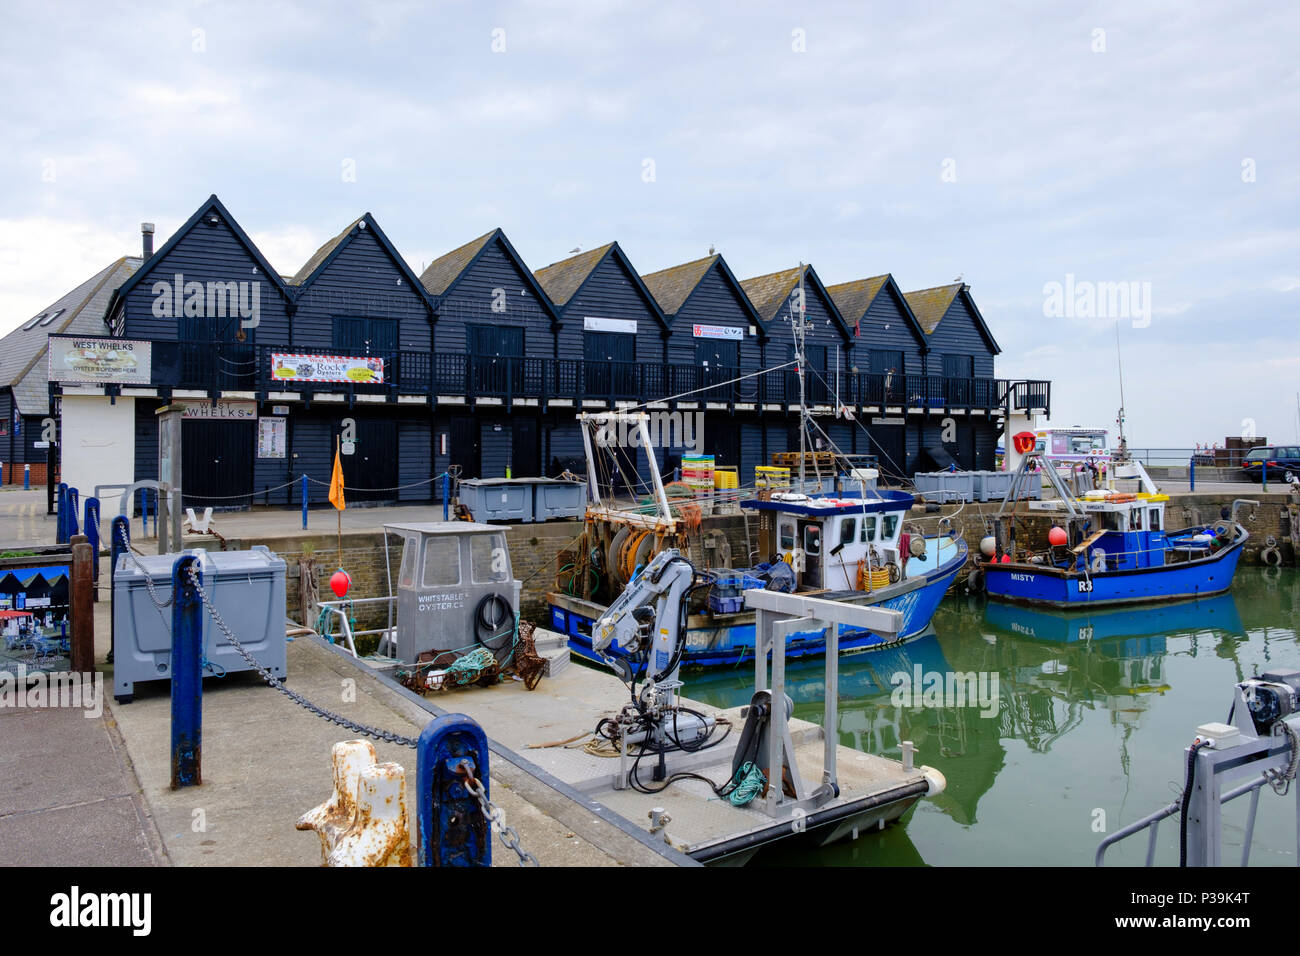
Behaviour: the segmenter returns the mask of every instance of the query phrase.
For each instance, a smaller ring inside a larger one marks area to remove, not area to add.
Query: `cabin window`
[[[428,588],[458,585],[461,579],[460,566],[460,538],[454,535],[429,536],[425,544],[422,586]]]
[[[406,588],[413,588],[415,584],[415,569],[418,556],[418,539],[413,536],[405,536],[398,582],[399,587]]]
[[[507,562],[504,536],[499,534],[477,534],[470,539],[470,548],[472,579],[474,583],[494,583],[507,581]]]
[[[1130,512],[1130,530],[1135,531],[1142,530],[1142,509],[1132,509]]]
[[[819,556],[821,552],[821,529],[819,525],[814,524],[810,524],[804,527],[804,550],[808,556],[813,557]]]
[[[862,520],[860,538],[860,543],[873,542],[876,540],[878,519],[874,516],[864,516]]]
[[[839,544],[851,544],[854,540],[856,519],[847,517],[841,519],[840,530]]]
[[[793,524],[786,522],[782,522],[780,526],[779,539],[779,547],[781,551],[789,551],[795,548],[795,534]]]
[[[1161,520],[1160,509],[1154,508],[1149,510],[1148,525],[1148,529],[1152,531],[1161,531]]]
[[[880,541],[885,542],[894,540],[900,519],[898,515],[889,514],[882,517],[883,524]]]

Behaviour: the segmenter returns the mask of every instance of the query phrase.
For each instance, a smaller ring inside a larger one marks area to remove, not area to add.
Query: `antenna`
[[[807,413],[805,401],[805,364],[806,302],[804,283],[804,264],[799,262],[799,275],[797,311],[792,308],[792,315],[796,353],[797,371],[799,386],[800,410],[799,433],[800,431],[799,488],[800,494],[806,494],[806,450]]]
[[[1123,463],[1128,462],[1128,454],[1127,443],[1124,429],[1125,417],[1124,385],[1122,363],[1122,354],[1120,349],[1119,322],[1117,317],[1115,328],[1121,404],[1118,412],[1117,421],[1120,431],[1118,452],[1115,458],[1116,462]]]

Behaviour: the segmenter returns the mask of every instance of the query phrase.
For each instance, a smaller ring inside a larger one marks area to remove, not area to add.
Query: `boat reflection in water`
[[[1152,705],[1172,689],[1165,673],[1171,638],[1216,638],[1217,657],[1234,659],[1238,646],[1248,639],[1232,593],[1162,606],[1073,611],[1031,608],[978,599],[947,598],[927,633],[906,643],[840,660],[839,742],[862,751],[898,758],[905,739],[916,745],[916,763],[933,765],[947,777],[948,787],[885,832],[841,848],[824,848],[811,858],[779,856],[780,862],[905,865],[922,862],[942,864],[987,862],[972,843],[970,850],[936,838],[924,854],[913,839],[942,830],[933,819],[937,813],[970,832],[979,833],[980,805],[1008,764],[1021,765],[1024,752],[1044,755],[1044,767],[1070,763],[1081,748],[1095,755],[1091,767],[1072,767],[1071,773],[1103,775],[1125,790],[1129,773],[1129,740]],[[820,723],[825,689],[822,662],[787,665],[787,689],[800,719]],[[736,671],[693,675],[685,694],[721,706],[745,704],[753,675],[749,666]],[[1074,780],[1040,777],[1034,780],[1037,799],[1059,803],[1065,789],[1079,784]],[[985,707],[969,693],[964,701],[952,698],[952,678],[996,692],[995,708]],[[1101,725],[1093,718],[1067,757],[1049,756],[1054,746],[1082,725],[1089,713],[1104,713]],[[934,697],[923,698],[906,684],[935,682]],[[1007,775],[1023,800],[1025,767]],[[1007,814],[1006,794],[989,808],[995,818]]]

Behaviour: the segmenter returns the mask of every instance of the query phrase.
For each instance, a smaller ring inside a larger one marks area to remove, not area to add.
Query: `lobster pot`
[[[205,552],[203,558],[203,587],[216,611],[246,650],[278,679],[286,677],[286,601],[284,560],[262,545],[243,551]],[[136,557],[133,561],[121,554],[113,579],[113,605],[114,695],[120,702],[132,698],[137,681],[171,680],[172,607],[157,608],[145,582],[151,581],[158,600],[165,603],[172,595],[172,571],[179,554]],[[253,669],[237,652],[205,607],[202,611],[204,677]]]
[[[403,538],[402,557],[396,584],[397,631],[394,656],[409,664],[416,664],[423,653],[436,657],[435,667],[443,667],[479,646],[489,648],[499,660],[504,660],[512,649],[521,589],[520,581],[513,579],[505,528],[474,522],[431,522],[384,526],[387,532]]]

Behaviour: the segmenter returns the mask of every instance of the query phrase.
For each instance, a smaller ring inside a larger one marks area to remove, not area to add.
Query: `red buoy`
[[[330,587],[337,597],[341,599],[345,597],[350,589],[351,581],[350,576],[341,567],[333,574],[329,580]]]
[[[1067,536],[1066,531],[1062,528],[1053,526],[1049,531],[1048,536],[1049,544],[1055,547],[1064,546],[1067,542]]]

